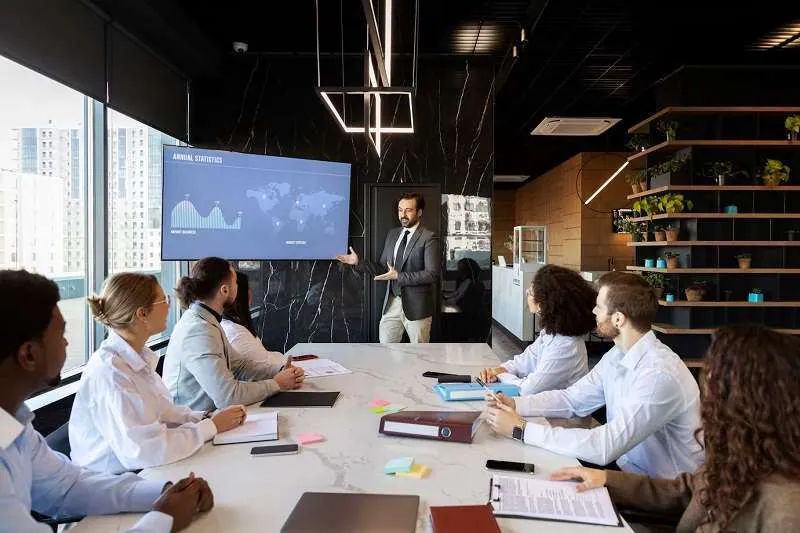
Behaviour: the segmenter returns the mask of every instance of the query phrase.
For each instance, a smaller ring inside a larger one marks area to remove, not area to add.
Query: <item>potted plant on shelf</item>
[[[795,237],[798,232],[798,230],[792,229],[786,231],[788,241],[794,241]]]
[[[657,209],[658,211],[671,214],[683,212],[685,210],[690,210],[693,208],[693,204],[691,200],[684,200],[684,196],[682,194],[672,193],[666,193],[657,197]]]
[[[777,186],[788,181],[789,180],[790,168],[781,161],[772,159],[767,159],[761,174],[761,178],[766,186]]]
[[[667,241],[677,241],[679,238],[679,230],[677,226],[670,224],[665,227],[665,235]]]
[[[753,303],[759,303],[764,302],[764,296],[763,291],[759,288],[754,288],[749,291],[748,297],[748,302]]]
[[[734,170],[734,166],[732,162],[728,161],[714,161],[706,164],[703,175],[706,177],[710,177],[720,186],[725,185],[727,179],[730,179],[737,175],[741,175],[746,178],[749,177],[749,173],[742,169],[738,169]]]
[[[644,197],[634,203],[632,209],[641,216],[647,216],[652,219],[653,214],[657,213],[658,206],[658,202],[656,197],[648,196],[649,197]]]
[[[679,254],[671,252],[665,252],[664,256],[665,256],[668,269],[675,269],[680,268]]]
[[[655,241],[662,242],[667,240],[666,237],[666,233],[663,227],[661,226],[655,226],[654,231],[654,235]]]
[[[751,268],[752,257],[750,253],[741,253],[735,256],[737,260],[740,269],[747,269]]]
[[[688,301],[702,301],[705,296],[707,292],[707,282],[695,282],[685,289],[686,297]]]
[[[637,170],[627,174],[625,179],[628,184],[632,187],[633,194],[647,191],[647,181],[645,171],[641,170]]]
[[[664,133],[667,141],[674,141],[676,138],[676,133],[679,126],[679,122],[672,120],[662,120],[655,126],[658,130]]]
[[[632,151],[637,152],[645,151],[649,145],[649,136],[646,134],[633,134],[630,138],[625,145],[628,148]]]
[[[621,220],[619,225],[624,233],[630,233],[633,242],[640,242],[642,237],[641,232],[641,227],[640,223],[631,221],[630,217],[626,217]]]
[[[658,299],[661,299],[663,295],[665,289],[666,281],[665,275],[660,273],[654,272],[646,272],[643,276],[653,289]]]
[[[798,137],[798,133],[800,133],[800,115],[789,115],[785,120],[785,128],[788,133],[788,139],[791,141],[797,141]]]

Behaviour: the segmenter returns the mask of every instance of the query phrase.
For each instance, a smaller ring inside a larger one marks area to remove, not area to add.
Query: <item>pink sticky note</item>
[[[311,444],[326,441],[325,437],[321,434],[317,433],[303,433],[298,435],[296,439],[297,443],[303,445]]]
[[[369,405],[375,407],[381,407],[389,405],[391,402],[381,399],[376,399],[372,401],[371,401]]]

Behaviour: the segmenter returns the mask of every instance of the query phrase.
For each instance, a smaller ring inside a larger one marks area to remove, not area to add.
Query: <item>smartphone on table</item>
[[[255,457],[295,454],[299,451],[299,444],[287,444],[285,445],[280,445],[258,446],[252,448],[250,454]]]
[[[529,473],[533,474],[535,469],[534,463],[526,463],[509,461],[491,460],[487,460],[485,468],[493,470],[502,470],[516,472]]]

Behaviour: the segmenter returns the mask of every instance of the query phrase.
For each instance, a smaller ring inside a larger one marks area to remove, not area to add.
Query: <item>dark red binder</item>
[[[455,412],[441,411],[403,411],[385,415],[381,419],[379,432],[388,435],[467,443],[471,443],[474,435],[480,423],[480,411],[459,411]]]
[[[436,506],[430,507],[431,519],[434,533],[501,533],[490,505],[468,505],[466,506]]]

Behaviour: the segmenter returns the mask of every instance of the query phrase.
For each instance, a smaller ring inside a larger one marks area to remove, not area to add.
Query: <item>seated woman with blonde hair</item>
[[[246,416],[243,405],[235,405],[210,413],[196,411],[174,404],[168,390],[155,370],[159,357],[145,345],[148,338],[166,329],[170,300],[154,276],[137,273],[118,273],[106,280],[101,294],[88,299],[93,318],[108,328],[108,336],[87,363],[73,406],[69,426],[72,461],[77,464],[100,472],[117,473],[167,464],[189,457],[219,432],[227,431],[242,424]]]
[[[800,380],[800,340],[759,326],[728,326],[718,331],[705,357],[705,379],[701,410],[706,462],[696,473],[683,475],[671,480],[649,478],[641,475],[584,468],[568,468],[555,472],[550,478],[557,480],[579,479],[578,492],[606,485],[616,505],[673,517],[679,521],[676,532],[681,533],[752,532],[787,533],[800,531]]]

